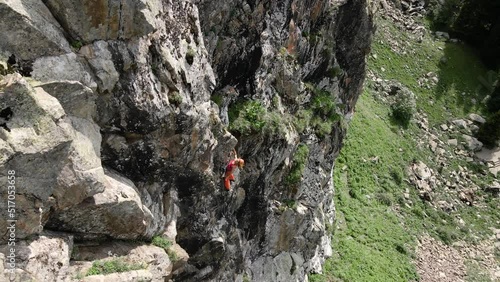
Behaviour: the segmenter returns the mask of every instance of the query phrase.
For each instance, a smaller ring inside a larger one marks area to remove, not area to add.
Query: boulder
[[[451,38],[450,37],[448,33],[447,32],[437,31],[435,33],[436,37],[447,40]]]
[[[477,114],[473,113],[472,112],[469,116],[469,119],[474,122],[477,123],[482,124],[486,122],[486,120],[481,116]]]
[[[104,40],[121,39],[125,40],[143,36],[154,31],[156,27],[156,17],[161,10],[160,1],[132,0],[119,1],[107,0],[92,1],[90,0],[81,1],[69,0],[49,0],[44,2],[54,16],[71,36],[76,39],[85,42],[91,42],[97,40]],[[66,8],[71,6],[71,10]]]
[[[188,254],[179,244],[175,243],[169,248],[169,251],[174,255],[172,255],[174,259],[173,264],[172,271],[181,270],[182,272],[182,269],[186,264],[189,258]]]
[[[495,197],[499,197],[500,195],[500,185],[497,181],[494,182],[486,187],[485,190],[485,191],[490,193],[494,195]]]
[[[425,180],[431,177],[432,173],[430,169],[427,166],[427,165],[422,162],[419,162],[412,165],[412,169],[416,176],[421,180]]]
[[[73,247],[73,237],[66,234],[50,232],[45,232],[36,239],[27,241],[20,241],[15,245],[16,263],[15,276],[22,281],[63,281],[67,275],[69,267],[71,251]],[[8,258],[10,246],[5,245],[0,247],[2,255]],[[9,277],[9,273],[5,273],[5,278]],[[1,279],[1,281],[13,281],[6,279]],[[8,270],[10,270],[10,265],[6,264]],[[3,273],[0,272],[0,278],[1,278]],[[1,263],[2,267],[5,264]]]
[[[450,139],[447,141],[448,145],[453,146],[457,146],[458,144],[458,140],[456,139]]]
[[[56,211],[70,207],[81,202],[86,198],[103,191],[105,180],[99,157],[100,145],[100,138],[99,129],[92,121],[72,116],[67,116],[61,104],[52,96],[39,87],[33,89],[19,74],[13,74],[5,77],[0,83],[0,108],[5,109],[9,108],[14,113],[6,125],[9,130],[0,129],[0,147],[3,154],[0,165],[0,184],[7,187],[7,170],[15,171],[16,183],[23,183],[16,186],[16,215],[18,220],[16,231],[17,238],[21,239],[31,234],[39,232],[47,220],[47,216],[51,209]],[[1,213],[0,228],[5,229],[7,215],[6,202],[0,201]],[[7,191],[2,190],[0,195],[5,198]],[[3,235],[0,242],[6,239]]]
[[[107,182],[104,191],[86,199],[85,201],[78,205],[59,212],[52,215],[47,225],[49,229],[73,232],[78,234],[78,238],[94,238],[91,236],[107,236],[118,239],[127,239],[150,238],[159,231],[151,228],[153,221],[153,216],[149,209],[143,205],[137,189],[131,181],[111,171],[106,171],[106,176]]]
[[[467,123],[465,120],[461,119],[456,119],[458,120],[453,120],[452,123],[457,127],[463,129],[467,129],[468,124]]]
[[[0,0],[0,27],[0,53],[13,54],[20,60],[31,60],[43,56],[54,56],[70,52],[70,48],[68,43],[63,34],[63,30],[42,1],[32,0]]]
[[[465,142],[465,146],[471,151],[476,152],[481,150],[483,146],[482,142],[481,142],[476,138],[465,134],[461,136],[464,138]]]

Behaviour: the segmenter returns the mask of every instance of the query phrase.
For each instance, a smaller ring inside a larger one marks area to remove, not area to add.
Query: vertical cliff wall
[[[332,169],[364,79],[365,56],[369,51],[372,29],[371,15],[366,0],[256,1],[173,1],[163,0],[89,1],[49,0],[0,2],[0,36],[7,39],[0,43],[3,79],[0,85],[0,109],[14,113],[0,130],[0,185],[7,186],[8,170],[15,170],[18,177],[17,200],[17,239],[29,242],[47,230],[69,233],[76,243],[120,239],[148,240],[164,232],[186,250],[190,258],[175,279],[181,281],[215,280],[220,281],[303,281],[309,272],[320,272],[323,260],[332,253],[326,228],[334,220]],[[224,190],[220,177],[234,147],[247,164],[238,174],[230,192]],[[7,230],[7,202],[0,203],[0,230]],[[1,233],[1,243],[8,243],[9,233]],[[2,199],[7,199],[7,190],[1,190]]]

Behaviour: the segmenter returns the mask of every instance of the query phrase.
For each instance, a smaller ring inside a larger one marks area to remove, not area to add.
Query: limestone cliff
[[[146,271],[115,279],[158,281],[172,277],[172,265],[167,256],[160,264],[150,262],[147,255],[134,255],[141,246],[113,242],[122,239],[148,242],[153,236],[162,234],[176,241],[189,255],[188,262],[173,272],[175,281],[305,281],[309,272],[320,272],[322,261],[332,253],[326,228],[334,218],[332,170],[364,78],[365,56],[369,51],[372,30],[371,13],[366,0],[254,1],[213,1],[125,0],[121,1],[14,0],[0,2],[0,75],[0,108],[4,124],[0,130],[0,185],[7,188],[9,171],[15,171],[16,230],[15,236],[20,247],[16,272],[18,279],[69,281],[74,278],[78,263],[104,257],[71,254],[75,244],[81,252],[119,254],[135,261],[139,258],[148,260]],[[220,177],[234,147],[246,162],[230,192],[224,190]],[[8,190],[1,189],[0,230],[8,230]],[[31,256],[42,257],[57,252],[61,257],[34,261]],[[8,244],[10,232],[1,231],[0,243]],[[65,246],[56,251],[35,246]],[[8,261],[4,256],[6,275],[10,275]],[[2,252],[9,257],[7,245]]]

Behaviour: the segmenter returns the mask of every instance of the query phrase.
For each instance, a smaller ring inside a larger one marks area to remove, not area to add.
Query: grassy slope
[[[324,264],[324,275],[310,275],[310,281],[406,281],[419,280],[412,262],[417,237],[425,231],[447,243],[460,239],[477,240],[490,235],[488,228],[500,220],[497,209],[498,200],[491,199],[482,207],[459,207],[456,213],[450,214],[437,210],[419,199],[415,189],[406,182],[405,168],[414,160],[421,160],[433,167],[431,150],[418,148],[413,138],[421,133],[413,123],[405,131],[391,123],[388,106],[375,99],[367,86],[357,105],[354,118],[350,125],[344,147],[336,163],[335,176],[337,217],[333,240],[334,256]],[[440,42],[427,37],[419,44],[387,22],[380,21],[378,30],[386,31],[376,34],[372,50],[377,58],[369,57],[368,68],[382,78],[398,80],[417,94],[417,108],[428,115],[430,127],[455,117],[461,117],[470,112],[482,113],[481,103],[474,104],[472,98],[480,102],[487,93],[477,77],[487,77],[486,71],[471,50],[463,45]],[[418,87],[417,79],[430,71],[439,75],[440,81],[432,90]],[[398,55],[390,50],[387,34],[398,37],[401,45],[407,45],[406,55]],[[468,225],[461,228],[456,224],[458,213]],[[458,161],[449,167],[471,165]],[[410,199],[404,199],[403,194],[407,189]],[[440,62],[443,56],[447,58],[447,64]],[[377,156],[379,161],[372,161]],[[483,215],[480,219],[477,214]]]

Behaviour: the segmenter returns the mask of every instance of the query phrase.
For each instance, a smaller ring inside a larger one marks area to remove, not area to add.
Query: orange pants
[[[224,179],[224,183],[226,190],[230,191],[231,185],[230,181],[233,180],[234,180],[234,175],[231,173],[228,174],[227,173]]]

